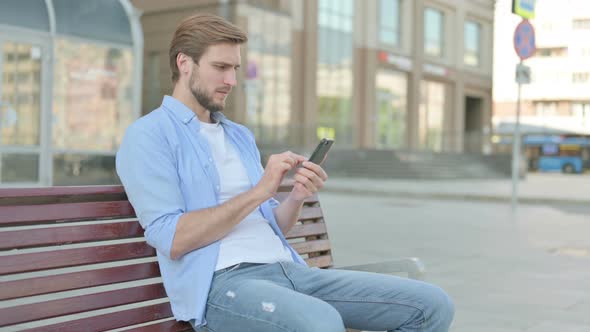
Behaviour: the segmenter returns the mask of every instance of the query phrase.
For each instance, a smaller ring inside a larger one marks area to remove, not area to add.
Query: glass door
[[[34,186],[50,184],[50,170],[42,165],[49,165],[49,149],[47,137],[48,120],[47,97],[50,87],[48,77],[48,62],[49,56],[47,43],[41,40],[35,41],[30,38],[17,38],[13,40],[3,37],[0,32],[0,181],[0,186]]]

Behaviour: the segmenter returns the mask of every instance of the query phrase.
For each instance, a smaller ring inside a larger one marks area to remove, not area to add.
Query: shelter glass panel
[[[44,0],[2,0],[0,7],[0,24],[3,25],[14,26],[49,32],[50,30],[47,8]]]
[[[53,4],[55,9],[56,23],[56,32],[61,35],[75,36],[86,39],[105,41],[128,45],[132,45],[133,41],[129,19],[119,0],[83,1],[59,0],[53,0]]]
[[[2,90],[0,96],[0,117],[1,145],[22,146],[39,146],[40,140],[41,92],[42,48],[36,45],[8,41],[1,44],[2,64],[0,71],[2,75]]]
[[[56,53],[54,81],[53,112],[53,126],[52,131],[54,148],[59,150],[67,149],[91,151],[115,151],[120,143],[125,129],[134,119],[132,103],[132,81],[133,75],[132,54],[131,49],[111,47],[89,43],[85,43],[63,38],[59,38],[56,42]]]
[[[116,173],[115,162],[115,155],[98,155],[78,153],[61,153],[54,155],[53,161],[53,179],[54,185],[100,185],[119,184],[120,181]]]
[[[33,153],[1,153],[0,162],[0,166],[1,170],[0,175],[0,183],[34,183],[39,181],[39,154]]]

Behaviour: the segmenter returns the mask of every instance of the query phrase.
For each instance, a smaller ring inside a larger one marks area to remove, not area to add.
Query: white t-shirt
[[[290,251],[283,245],[280,239],[274,232],[258,208],[257,208],[232,229],[227,235],[220,240],[220,250],[215,270],[217,270],[243,262],[256,263],[274,263],[280,261],[293,261]],[[224,133],[223,126],[218,123],[213,124],[201,122],[201,133],[208,140],[220,179],[220,187],[219,200],[220,204],[251,188],[251,184],[246,171],[236,150]]]

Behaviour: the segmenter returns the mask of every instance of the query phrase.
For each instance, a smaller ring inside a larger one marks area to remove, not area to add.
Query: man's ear
[[[191,72],[190,71],[191,65],[193,61],[192,58],[187,55],[183,53],[178,53],[176,58],[176,62],[178,70],[179,70],[180,76],[187,75]]]

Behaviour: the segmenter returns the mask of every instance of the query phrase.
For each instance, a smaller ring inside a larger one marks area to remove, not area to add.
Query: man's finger
[[[306,160],[307,160],[304,156],[294,153],[290,151],[288,151],[284,153],[294,159],[298,164]]]
[[[304,167],[312,171],[316,174],[324,181],[326,181],[328,177],[327,173],[324,171],[322,167],[312,162],[306,161],[301,165]]]
[[[312,180],[300,174],[295,174],[294,179],[296,182],[302,184],[308,190],[313,193],[318,191],[318,189]]]
[[[295,182],[294,184],[294,188],[305,193],[305,196],[309,197],[313,195],[313,192],[312,192],[308,189],[302,184],[298,182]]]
[[[323,182],[319,175],[314,172],[315,171],[302,167],[298,169],[296,174],[299,174],[306,177],[312,181],[316,187],[320,188],[323,187]]]
[[[290,156],[286,158],[286,161],[292,166],[290,167],[294,167],[298,165],[298,161],[294,158]]]

